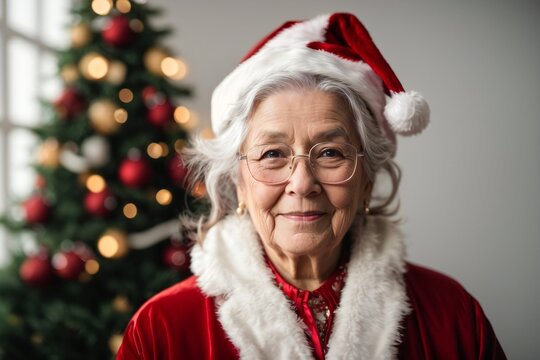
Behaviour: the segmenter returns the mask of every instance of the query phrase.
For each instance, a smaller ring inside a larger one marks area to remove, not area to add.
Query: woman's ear
[[[367,180],[363,181],[362,188],[362,190],[360,194],[361,198],[360,200],[363,201],[371,199],[371,195],[373,188],[373,182],[370,180],[365,179]]]
[[[244,201],[243,199],[245,198],[243,193],[239,187],[237,185],[237,203],[243,202]]]
[[[245,201],[246,197],[245,196],[245,185],[242,177],[240,173],[238,179],[236,186],[236,192],[237,202],[239,203]]]

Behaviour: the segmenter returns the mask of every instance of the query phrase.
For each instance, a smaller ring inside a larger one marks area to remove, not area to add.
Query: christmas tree
[[[71,46],[57,55],[59,73],[65,85],[63,92],[54,102],[44,104],[48,113],[41,126],[31,129],[40,138],[35,165],[37,180],[34,189],[29,189],[29,197],[19,204],[20,216],[13,212],[2,217],[2,223],[14,234],[13,263],[0,271],[0,359],[112,359],[121,341],[123,331],[133,313],[147,298],[189,275],[189,244],[183,239],[177,218],[184,212],[201,206],[197,200],[205,190],[192,183],[188,193],[184,178],[187,173],[178,151],[186,144],[187,132],[193,125],[189,110],[178,101],[190,92],[178,83],[186,74],[186,65],[159,42],[170,32],[165,29],[155,29],[149,21],[160,12],[141,1],[115,0],[82,0],[72,5],[73,22],[70,26]],[[33,241],[24,244],[16,242],[17,234],[30,234]]]

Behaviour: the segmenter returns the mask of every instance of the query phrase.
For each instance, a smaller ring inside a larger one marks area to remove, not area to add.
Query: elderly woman
[[[393,159],[396,134],[409,135],[421,132],[428,122],[429,109],[423,98],[413,91],[407,94],[359,21],[351,14],[335,14],[301,22],[288,22],[262,40],[215,90],[212,101],[212,123],[216,138],[196,141],[189,160],[194,180],[204,178],[212,207],[209,216],[199,222],[199,241],[192,250],[192,269],[194,276],[154,296],[134,316],[126,330],[118,359],[502,359],[506,358],[479,304],[456,282],[442,274],[405,262],[402,234],[388,217],[397,211],[393,204],[401,174]],[[383,192],[384,184],[391,188]]]

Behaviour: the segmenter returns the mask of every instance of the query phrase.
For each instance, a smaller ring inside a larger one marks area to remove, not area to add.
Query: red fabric
[[[373,41],[368,31],[358,19],[354,15],[346,13],[336,13],[330,16],[324,42],[310,42],[307,47],[317,50],[322,50],[336,55],[352,61],[362,61],[368,64],[384,83],[385,91],[389,96],[392,92],[396,93],[405,91],[399,80]]]
[[[408,297],[413,310],[406,320],[402,340],[399,349],[400,359],[507,359],[488,320],[478,302],[466,292],[460,284],[444,275],[415,265],[409,265],[409,270],[405,276]]]
[[[328,24],[326,29],[324,41],[313,41],[307,44],[308,48],[325,51],[348,60],[357,62],[362,61],[369,65],[373,70],[382,80],[387,94],[404,92],[403,86],[373,41],[369,33],[360,21],[355,15],[347,13],[334,13],[329,17]],[[277,36],[284,30],[300,22],[301,21],[290,21],[285,23],[259,41],[244,57],[241,62],[243,62],[261,50],[269,41]]]
[[[506,357],[492,329],[479,304],[455,281],[439,273],[414,265],[409,264],[404,279],[412,311],[403,321],[401,343],[398,349],[398,359],[491,359],[504,360]],[[117,359],[156,359],[164,360],[181,359],[238,359],[238,351],[228,339],[217,318],[214,299],[205,296],[196,285],[195,278],[191,277],[153,297],[135,314],[125,331],[122,345],[117,355]]]
[[[132,319],[125,330],[122,345],[117,354],[117,359],[134,360],[134,359],[157,360],[234,359],[238,359],[238,353],[234,346],[227,338],[216,316],[214,299],[204,296],[196,284],[195,277],[190,277],[184,281],[167,289],[155,296],[140,309]]]
[[[267,258],[267,263],[274,275],[277,284],[290,301],[294,304],[297,315],[303,320],[307,327],[309,335],[308,340],[313,348],[314,357],[318,360],[324,360],[331,331],[334,318],[334,311],[338,308],[345,272],[344,267],[340,266],[319,288],[313,291],[301,290],[288,283],[277,271],[271,262]],[[317,328],[314,312],[313,314],[314,309],[309,306],[309,301],[317,297],[321,298],[328,308],[330,316],[328,317],[325,328],[324,338],[321,337]]]

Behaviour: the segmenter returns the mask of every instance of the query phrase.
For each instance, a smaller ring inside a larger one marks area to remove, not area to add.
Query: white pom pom
[[[410,92],[394,93],[385,106],[384,115],[392,130],[397,134],[405,136],[410,136],[418,134],[426,128],[429,122],[430,112],[429,106],[426,100],[417,92],[412,91]]]

